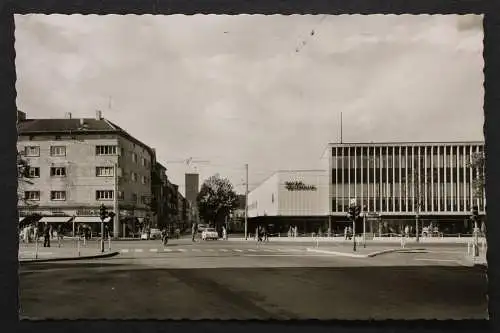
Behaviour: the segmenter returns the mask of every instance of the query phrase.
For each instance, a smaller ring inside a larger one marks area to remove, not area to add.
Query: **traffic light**
[[[479,216],[479,213],[478,206],[473,206],[472,209],[472,213],[471,218],[473,221],[477,221]]]
[[[355,208],[354,206],[350,206],[348,212],[348,218],[352,220],[355,218]]]
[[[103,203],[100,208],[100,217],[103,222],[107,216],[107,212],[106,208]]]
[[[361,208],[359,205],[355,207],[355,217],[356,219],[359,218],[361,212]]]

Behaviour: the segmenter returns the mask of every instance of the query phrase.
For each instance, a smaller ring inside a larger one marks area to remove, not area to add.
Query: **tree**
[[[485,156],[483,152],[478,152],[471,155],[470,161],[467,161],[467,167],[469,167],[473,177],[472,182],[473,199],[477,202],[483,200],[485,193],[485,188],[486,184],[485,179]],[[484,232],[486,226],[484,219],[481,223],[481,228]],[[477,226],[477,220],[476,222],[476,228]]]
[[[228,217],[238,205],[238,198],[233,189],[233,185],[226,178],[222,178],[217,175],[214,175],[205,180],[197,197],[197,204],[200,217],[206,222],[217,227],[224,223],[226,217]]]
[[[24,193],[25,185],[34,183],[29,179],[31,178],[30,173],[30,168],[29,161],[24,158],[20,152],[17,152],[17,160],[18,182],[18,200],[22,202],[26,205],[33,205],[25,198]]]
[[[473,175],[473,180],[472,184],[473,194],[474,199],[480,200],[484,197],[485,183],[485,157],[484,153],[481,152],[477,153],[473,153],[469,162],[468,160],[467,166],[470,168]]]
[[[425,172],[426,167],[425,164],[425,160],[422,155],[420,158],[420,168],[418,158],[415,158],[413,168],[409,167],[408,179],[408,183],[410,190],[410,197],[411,199],[410,204],[415,206],[415,225],[416,241],[418,242],[420,238],[419,223],[420,218],[420,214],[424,205],[425,198],[426,192],[429,198],[432,184],[431,177],[437,178],[436,170],[429,172]]]

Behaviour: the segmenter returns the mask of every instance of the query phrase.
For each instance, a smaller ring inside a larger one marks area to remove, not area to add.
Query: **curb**
[[[367,254],[354,254],[345,252],[341,252],[324,250],[320,250],[311,248],[307,248],[307,252],[312,252],[328,254],[339,256],[349,257],[354,258],[371,258],[376,256],[379,255],[390,253],[407,251],[411,250],[412,251],[421,251],[426,249],[400,249],[402,248],[396,249],[388,249],[374,252]]]
[[[24,259],[19,260],[19,264],[28,263],[48,262],[69,261],[76,261],[81,260],[96,259],[113,257],[120,254],[120,252],[118,251],[113,251],[113,252],[102,254],[88,256],[72,257],[55,258],[39,259]]]

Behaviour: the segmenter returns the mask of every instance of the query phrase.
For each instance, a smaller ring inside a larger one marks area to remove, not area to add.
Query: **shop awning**
[[[71,220],[72,218],[73,217],[69,217],[65,216],[66,217],[58,216],[44,216],[46,217],[42,217],[39,221],[41,223],[65,223]]]
[[[74,220],[75,223],[101,223],[101,220],[99,216],[76,216]],[[108,217],[103,221],[106,223],[110,221],[111,219],[112,218]]]

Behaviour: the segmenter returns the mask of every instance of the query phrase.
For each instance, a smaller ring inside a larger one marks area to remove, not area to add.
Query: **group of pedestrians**
[[[58,238],[58,246],[61,247],[61,241],[63,238],[63,226],[59,223],[56,228],[52,224],[46,223],[33,223],[26,226],[22,229],[21,236],[21,241],[24,243],[30,243],[34,241],[38,241],[42,235],[44,240],[43,247],[51,247],[51,239]]]
[[[344,229],[344,239],[347,240],[351,240],[353,236],[353,228],[350,226],[346,226]]]
[[[263,226],[257,226],[256,229],[256,234],[257,242],[268,242],[269,240],[269,234],[267,229]]]
[[[288,233],[288,237],[291,237],[296,238],[298,235],[298,230],[297,226],[290,226],[289,229]]]

